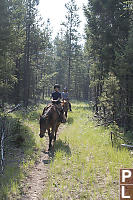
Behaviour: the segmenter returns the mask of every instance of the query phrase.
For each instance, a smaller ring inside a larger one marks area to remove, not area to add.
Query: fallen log
[[[133,148],[133,145],[123,144],[121,144],[121,146],[131,148]]]

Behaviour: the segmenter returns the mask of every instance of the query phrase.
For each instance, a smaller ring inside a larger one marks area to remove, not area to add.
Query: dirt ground
[[[46,145],[47,143],[46,151],[42,151],[40,155],[40,159],[36,162],[32,169],[29,171],[28,175],[22,184],[22,194],[21,198],[18,199],[21,200],[42,200],[42,193],[46,185],[48,179],[49,165],[52,160],[54,156],[54,147],[49,153],[48,150],[48,137],[46,137]],[[58,136],[61,132],[64,127],[63,126],[59,128],[57,135],[57,140],[58,138]]]

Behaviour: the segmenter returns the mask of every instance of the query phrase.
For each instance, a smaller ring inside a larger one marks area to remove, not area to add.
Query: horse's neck
[[[52,111],[53,105],[48,105],[44,110],[43,115],[45,116],[49,116],[50,115]]]

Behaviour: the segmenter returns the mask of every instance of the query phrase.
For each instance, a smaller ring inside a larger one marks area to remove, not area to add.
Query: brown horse
[[[67,117],[67,115],[69,107],[69,102],[65,100],[63,100],[61,104],[62,104],[63,110],[65,114],[66,119]]]
[[[52,140],[56,141],[56,134],[58,130],[58,128],[61,122],[60,121],[60,117],[58,112],[56,108],[56,105],[51,104],[49,105],[48,106],[44,108],[42,115],[40,117],[40,135],[39,133],[40,138],[43,138],[47,129],[48,133],[49,139],[49,149],[47,150],[50,150],[51,146]],[[64,122],[65,120],[65,115],[64,117]]]

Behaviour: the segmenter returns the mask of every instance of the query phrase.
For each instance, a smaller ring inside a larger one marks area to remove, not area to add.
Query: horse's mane
[[[44,108],[41,118],[43,119],[41,120],[49,119],[51,116],[53,109],[54,108],[52,104],[48,105],[48,106]]]

